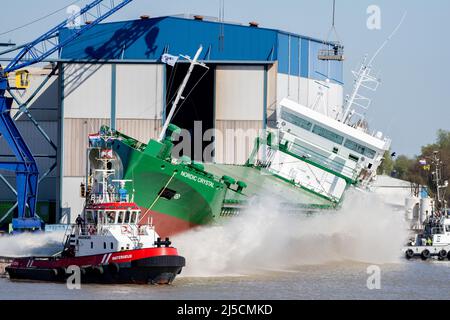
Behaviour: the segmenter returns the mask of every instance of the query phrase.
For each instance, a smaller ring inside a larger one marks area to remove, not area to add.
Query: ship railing
[[[154,230],[154,226],[150,224],[141,224],[137,225],[124,223],[125,224],[100,224],[100,225],[92,223],[84,223],[80,225],[75,224],[71,225],[71,230],[70,234],[80,236],[88,236],[103,235],[107,232],[113,227],[120,227],[122,233],[131,236],[142,236],[149,235],[148,229]]]
[[[356,162],[354,167],[351,167],[343,163],[332,160],[315,151],[292,142],[291,143],[290,151],[299,156],[302,156],[313,162],[328,168],[353,180],[357,179],[358,173],[357,166]]]
[[[320,166],[326,167],[332,171],[342,175],[354,181],[356,180],[359,174],[358,166],[355,162],[355,167],[351,167],[343,163],[338,162],[330,159],[326,157],[315,151],[291,141],[287,140],[289,142],[289,146],[287,150],[298,157],[302,158]],[[270,144],[266,146],[270,148]]]
[[[72,235],[83,236],[96,235],[100,232],[99,231],[96,224],[90,223],[83,223],[81,224],[73,224],[72,223],[70,231],[71,230],[70,234]]]
[[[131,198],[129,194],[123,195],[125,194],[114,193],[110,193],[110,192],[106,194],[102,193],[91,193],[88,199],[89,204],[98,204],[110,202],[126,202],[126,203],[130,202]]]

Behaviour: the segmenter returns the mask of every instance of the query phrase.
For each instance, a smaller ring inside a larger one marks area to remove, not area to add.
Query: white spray
[[[311,216],[299,214],[294,216],[283,213],[275,200],[261,200],[253,204],[245,213],[223,225],[203,228],[178,236],[174,241],[180,252],[187,260],[187,266],[183,272],[184,276],[220,276],[241,274],[252,274],[270,270],[291,270],[302,265],[312,265],[346,261],[381,264],[398,262],[401,255],[401,249],[407,236],[406,229],[402,216],[388,207],[374,194],[369,194],[356,191],[350,191],[343,207],[337,211],[315,214]]]
[[[47,256],[52,255],[62,250],[63,246],[64,232],[52,232],[50,233],[26,233],[10,236],[4,236],[0,237],[0,256],[5,257],[43,256]]]

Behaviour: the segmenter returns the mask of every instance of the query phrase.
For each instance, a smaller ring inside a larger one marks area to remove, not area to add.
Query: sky
[[[375,72],[382,82],[377,92],[369,94],[373,101],[367,116],[372,130],[381,131],[393,139],[393,151],[411,156],[420,154],[420,146],[435,142],[437,129],[450,130],[450,63],[448,59],[450,55],[450,42],[448,38],[450,11],[450,0],[336,0],[336,27],[339,38],[345,46],[346,60],[344,66],[345,94],[349,94],[352,88],[353,80],[351,72],[358,66],[365,54],[372,55],[391,33],[400,21],[404,13],[407,12],[406,20],[398,32],[374,62],[373,66]],[[331,26],[332,0],[226,0],[225,17],[227,21],[246,23],[256,20],[263,27],[274,28],[326,40]],[[220,0],[172,0],[168,1],[148,0],[135,0],[107,21],[128,20],[135,19],[144,14],[155,16],[189,13],[210,16],[218,16]],[[73,0],[22,0],[20,1],[6,1],[2,6],[2,19],[0,19],[0,34],[58,10],[75,1]],[[68,15],[62,10],[51,16],[27,27],[0,36],[0,42],[25,43],[37,37],[64,19]],[[367,8],[372,5],[379,6],[381,15],[381,29],[371,30],[367,29]],[[88,4],[88,0],[79,0],[80,5]]]

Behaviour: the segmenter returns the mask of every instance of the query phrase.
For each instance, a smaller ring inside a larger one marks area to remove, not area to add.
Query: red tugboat
[[[131,198],[125,188],[126,180],[115,180],[109,181],[114,173],[110,164],[111,160],[109,150],[102,150],[100,159],[104,164],[104,170],[96,170],[92,180],[96,177],[101,177],[101,182],[97,183],[96,190],[89,185],[86,194],[86,204],[83,216],[78,216],[76,225],[71,226],[65,237],[65,243],[63,251],[56,256],[50,257],[35,257],[17,258],[6,269],[11,279],[19,279],[58,282],[65,282],[72,274],[67,272],[68,268],[75,266],[80,268],[81,283],[129,284],[170,284],[181,271],[185,264],[185,258],[178,255],[177,249],[171,246],[170,239],[161,240],[155,230],[152,221],[141,223],[141,211]]]

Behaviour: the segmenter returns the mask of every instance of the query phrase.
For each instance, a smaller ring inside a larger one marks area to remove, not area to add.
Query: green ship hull
[[[308,192],[288,181],[249,164],[245,166],[195,163],[187,159],[174,160],[171,156],[173,145],[170,138],[162,142],[152,140],[146,145],[132,138],[117,132],[113,132],[110,146],[119,160],[123,169],[123,178],[132,180],[135,197],[133,201],[139,205],[143,213],[143,219],[145,223],[152,222],[155,226],[158,233],[163,237],[175,235],[197,227],[206,225],[240,213],[254,197],[272,197],[280,204],[284,204],[291,209],[313,210],[334,208],[337,204],[322,196]]]

